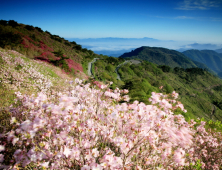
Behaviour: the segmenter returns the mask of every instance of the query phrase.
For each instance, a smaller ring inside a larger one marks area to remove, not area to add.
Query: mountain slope
[[[221,69],[222,61],[222,54],[220,54],[212,50],[200,50],[202,51],[196,50],[188,50],[182,53],[191,59],[205,64],[212,70],[218,74],[218,73],[222,72],[222,67]]]
[[[133,59],[138,59],[145,60],[150,62],[155,63],[159,65],[167,65],[171,67],[175,67],[190,68],[197,67],[197,65],[187,57],[181,53],[174,50],[170,50],[165,48],[155,47],[147,47],[145,46],[138,48],[128,53],[125,53],[119,57],[129,59],[135,58]]]
[[[86,63],[92,58],[96,55],[93,51],[83,48],[75,42],[70,42],[61,37],[57,35],[54,35],[47,31],[43,31],[41,28],[30,25],[20,24],[13,20],[8,21],[0,20],[0,47],[6,49],[12,49],[17,51],[24,55],[28,56],[29,58],[44,61],[60,67],[66,72],[69,73],[78,74],[82,72],[86,72]]]

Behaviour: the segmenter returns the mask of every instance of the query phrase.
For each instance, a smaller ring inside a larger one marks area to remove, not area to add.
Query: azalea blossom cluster
[[[201,120],[201,124],[196,128],[196,132],[193,142],[194,140],[194,145],[193,149],[189,151],[190,156],[195,160],[202,160],[202,169],[213,169],[218,170],[222,168],[222,136],[221,132],[216,132],[211,129],[207,131],[204,126],[205,126],[206,122],[202,121]],[[195,122],[192,123],[195,124]]]
[[[212,154],[221,153],[221,143],[218,142],[219,136],[211,135],[206,132],[203,123],[195,129],[195,122],[187,123],[182,115],[174,115],[173,111],[178,108],[186,112],[181,103],[177,101],[178,94],[174,92],[168,95],[153,92],[150,99],[151,104],[149,105],[136,101],[131,104],[126,102],[118,103],[128,98],[126,90],[110,90],[107,85],[103,85],[99,88],[90,84],[84,84],[82,80],[76,79],[74,83],[70,83],[70,87],[65,93],[57,92],[52,95],[47,95],[42,92],[35,96],[29,96],[16,92],[17,100],[21,102],[20,106],[11,109],[12,115],[11,122],[12,130],[1,134],[0,153],[0,168],[11,169],[34,166],[39,168],[60,169],[79,169],[83,170],[122,169],[182,169],[190,166],[200,160],[204,168],[219,169],[222,164],[220,159]],[[5,164],[9,146],[15,147],[9,164]]]
[[[28,62],[23,59],[25,56],[13,50],[7,50],[7,51],[2,49],[0,52],[1,57],[5,63],[6,64],[1,65],[0,70],[0,78],[3,84],[10,86],[12,89],[16,90],[21,87],[26,88],[33,88],[37,90],[38,91],[46,91],[50,88],[52,84],[50,79],[45,76],[38,71],[39,70],[38,65],[31,63],[33,62]]]

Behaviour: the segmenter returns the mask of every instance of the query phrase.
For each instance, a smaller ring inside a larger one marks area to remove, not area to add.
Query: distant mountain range
[[[129,38],[113,37],[106,37],[104,38],[69,38],[67,39],[71,41],[82,42],[127,42],[131,41],[129,42],[134,41],[135,43],[135,41],[139,42],[144,41],[144,42],[148,41],[155,42],[159,42],[163,40],[160,40],[152,38],[147,37],[141,38]]]
[[[110,37],[106,37],[104,38],[67,38],[67,40],[72,41],[74,41],[79,44],[84,48],[90,49],[91,50],[98,54],[102,54],[104,55],[117,57],[123,54],[124,53],[140,47],[143,46],[158,47],[162,47],[176,50],[180,52],[184,52],[184,51],[192,49],[203,50],[207,49],[210,50],[216,50],[220,49],[220,51],[215,51],[218,52],[222,52],[222,44],[214,44],[210,43],[202,44],[194,42],[186,41],[182,41],[164,40],[147,37],[141,38],[132,38]]]
[[[132,48],[130,49],[129,49],[125,50],[127,49],[112,51],[113,50],[108,50],[94,51],[94,53],[99,54],[101,54],[114,57],[118,57],[122,55],[123,53],[128,52],[135,49],[136,48]]]
[[[137,48],[131,48],[129,49],[117,50],[113,51],[115,50],[95,50],[93,51],[97,54],[101,54],[114,57],[118,57],[127,52],[129,52]],[[192,50],[194,49],[178,49],[180,50],[175,50],[180,52],[181,52],[181,53],[185,51]],[[222,53],[222,47],[221,49],[213,50],[214,51],[218,53]],[[86,48],[92,48],[89,46],[83,46]]]
[[[189,50],[195,49],[198,50],[213,50],[220,53],[222,52],[222,44],[213,44],[209,43],[205,44],[194,43],[192,44],[188,44],[180,46],[180,48],[176,49],[177,51],[182,52]]]
[[[173,47],[180,48],[180,46],[181,44],[175,41],[169,40],[161,40],[153,38],[146,37],[142,38],[129,38],[111,37],[108,37],[104,38],[67,38],[67,40],[72,41],[74,41],[79,44],[83,46],[81,47],[87,48],[99,54],[107,55],[110,56],[114,54],[117,54],[117,51],[125,50],[124,51],[123,53],[127,51],[131,51],[131,49],[134,49],[143,46],[150,46],[170,48]],[[120,54],[121,56],[121,53],[119,53]]]

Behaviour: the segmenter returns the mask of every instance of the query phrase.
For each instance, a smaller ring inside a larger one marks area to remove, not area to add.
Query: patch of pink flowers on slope
[[[204,168],[217,169],[221,166],[221,159],[212,161],[213,155],[208,152],[209,148],[214,150],[215,154],[221,152],[221,144],[213,136],[206,134],[203,123],[195,130],[192,128],[195,122],[187,123],[182,115],[174,115],[172,111],[181,105],[176,102],[177,93],[173,92],[170,96],[159,93],[152,93],[151,101],[152,105],[146,105],[137,101],[131,104],[127,103],[118,104],[119,101],[125,98],[125,95],[120,93],[119,89],[112,91],[108,90],[106,86],[100,89],[94,88],[89,84],[83,84],[82,80],[76,79],[67,92],[48,95],[41,93],[36,97],[23,95],[20,92],[16,93],[18,101],[22,102],[19,108],[14,108],[13,116],[10,122],[14,128],[10,131],[0,135],[8,143],[12,143],[17,149],[13,154],[15,162],[10,165],[4,165],[4,154],[7,154],[7,148],[1,147],[2,154],[0,158],[2,163],[2,167],[12,169],[21,166],[25,167],[32,163],[37,167],[43,167],[53,169],[79,169],[83,170],[92,169],[145,169],[182,169],[200,159]],[[209,142],[206,147],[202,146],[205,142]],[[128,90],[121,91],[127,94]],[[173,102],[174,107],[170,106]]]
[[[48,76],[45,76],[38,71],[42,68],[38,65],[39,64],[29,62],[22,59],[25,57],[25,56],[13,50],[2,50],[0,53],[1,58],[4,60],[5,64],[0,67],[0,75],[1,83],[7,86],[16,91],[17,91],[18,88],[22,88],[24,87],[28,89],[30,88],[34,89],[38,91],[49,91],[50,88],[52,84],[52,78]],[[14,68],[18,67],[19,65],[20,67],[19,71]]]
[[[66,61],[70,69],[74,69],[75,71],[79,71],[83,72],[83,68],[81,64],[75,62],[71,59],[66,59]]]
[[[46,45],[43,41],[39,41],[39,45],[42,50],[45,51],[53,52],[54,50],[50,47]]]
[[[51,52],[55,51],[50,47],[48,46],[42,41],[36,42],[34,41],[29,37],[22,34],[21,35],[23,36],[23,40],[21,44],[26,48],[30,49],[34,51],[36,51],[40,53],[40,55],[36,56],[35,57],[36,60],[39,60],[44,61],[48,63],[50,63],[50,59],[56,60],[58,58]],[[70,71],[72,70],[70,69],[74,69],[75,71],[79,71],[83,72],[83,68],[81,64],[75,62],[71,59],[66,59],[66,61],[69,67]]]
[[[58,57],[54,57],[56,56],[52,53],[53,51],[53,49],[47,46],[44,42],[40,41],[39,44],[39,50],[41,53],[40,55],[35,57],[35,59],[41,60],[44,61],[49,62],[49,59],[55,59]]]
[[[37,46],[36,45],[36,44],[31,43],[29,40],[23,37],[22,43],[21,44],[26,48],[28,48],[32,50],[39,51],[39,47]]]

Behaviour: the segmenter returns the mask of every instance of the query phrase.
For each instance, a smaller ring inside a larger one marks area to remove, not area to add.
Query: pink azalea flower
[[[99,150],[98,152],[97,148],[93,148],[95,149],[92,149],[92,154],[94,157],[98,157],[99,155]]]
[[[44,162],[40,164],[42,165],[41,166],[45,168],[48,168],[49,166],[49,162]]]
[[[0,163],[4,161],[4,155],[2,154],[0,154]]]
[[[81,170],[90,170],[90,166],[86,165],[85,164],[82,168],[81,166]]]
[[[1,152],[5,150],[5,146],[4,145],[0,145],[0,152]]]
[[[63,154],[67,157],[69,157],[70,156],[72,152],[69,148],[65,146],[64,149]]]

